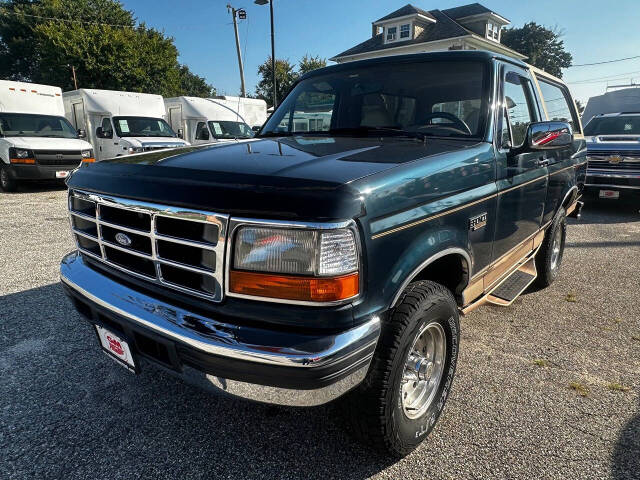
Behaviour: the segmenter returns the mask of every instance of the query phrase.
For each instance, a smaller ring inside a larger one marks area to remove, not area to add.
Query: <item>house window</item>
[[[395,27],[388,27],[387,29],[387,33],[386,40],[389,41],[395,41],[397,37],[397,27],[393,26]]]
[[[487,24],[486,33],[486,37],[490,39],[492,39],[496,41],[499,41],[499,37],[500,29],[499,25],[489,22]]]
[[[400,38],[409,38],[410,36],[410,24],[404,24],[400,26]]]

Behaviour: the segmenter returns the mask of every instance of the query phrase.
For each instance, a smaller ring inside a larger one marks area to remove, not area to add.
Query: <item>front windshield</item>
[[[285,99],[260,132],[260,136],[318,134],[357,134],[394,135],[400,133],[467,138],[483,137],[488,113],[488,85],[487,64],[474,61],[451,61],[400,62],[356,67],[311,77],[300,82]]]
[[[584,128],[584,135],[590,136],[603,135],[640,135],[640,115],[634,116],[603,117],[593,118]]]
[[[219,139],[249,138],[253,138],[254,133],[250,127],[246,123],[234,121],[209,121],[209,127],[214,138]]]
[[[175,133],[165,120],[158,118],[125,116],[113,117],[115,129],[119,137],[176,137]]]
[[[42,137],[65,138],[78,138],[77,133],[70,123],[63,117],[48,115],[33,114],[13,113],[0,113],[0,135],[7,137]]]

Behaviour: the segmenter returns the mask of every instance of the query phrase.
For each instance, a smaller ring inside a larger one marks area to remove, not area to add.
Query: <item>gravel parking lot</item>
[[[58,282],[58,260],[72,248],[65,208],[66,191],[49,185],[33,185],[15,194],[0,194],[0,478],[323,478],[530,478],[640,478],[640,217],[637,204],[589,202],[580,221],[571,221],[561,277],[550,289],[525,294],[510,308],[483,307],[463,319],[458,374],[445,412],[433,433],[416,452],[396,463],[360,446],[348,434],[334,405],[310,409],[286,409],[216,397],[159,372],[145,372],[136,378],[101,354],[91,327],[75,313]]]

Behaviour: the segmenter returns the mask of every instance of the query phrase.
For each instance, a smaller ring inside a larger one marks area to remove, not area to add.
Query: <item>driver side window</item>
[[[105,117],[106,118],[103,118],[101,126],[104,134],[107,138],[111,137],[113,133],[113,130],[111,122],[109,118]]]
[[[520,147],[524,142],[528,127],[531,123],[536,121],[532,100],[532,93],[529,80],[513,72],[508,72],[505,77],[504,86],[504,103],[511,132],[511,141],[513,147]]]
[[[197,126],[196,127],[195,139],[198,140],[209,140],[210,138],[209,132],[207,126],[205,122],[198,122]]]

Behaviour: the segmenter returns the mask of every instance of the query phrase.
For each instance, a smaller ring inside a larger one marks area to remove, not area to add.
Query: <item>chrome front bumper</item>
[[[217,363],[215,374],[204,368],[193,368],[193,361],[181,362],[170,371],[186,380],[227,394],[261,402],[294,406],[312,406],[326,403],[338,397],[360,383],[366,375],[380,333],[380,319],[374,316],[360,326],[337,333],[322,335],[304,335],[240,326],[215,320],[154,298],[124,285],[90,267],[78,252],[72,252],[63,258],[60,269],[61,280],[70,296],[85,307],[82,311],[87,317],[87,306],[90,310],[89,321],[99,323],[99,313],[140,332],[152,334],[175,346],[176,352],[184,352],[187,358],[211,359]],[[250,378],[259,381],[247,381],[239,371],[247,371]],[[225,377],[225,361],[233,375]],[[301,379],[300,385],[291,385],[291,378]]]

